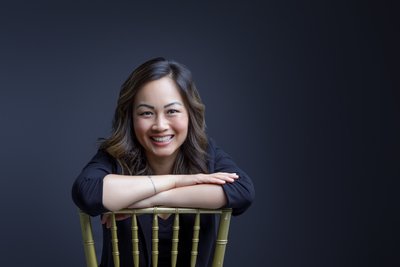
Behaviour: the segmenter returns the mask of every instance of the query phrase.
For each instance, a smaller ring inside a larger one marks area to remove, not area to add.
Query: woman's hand
[[[216,184],[220,185],[224,184],[228,182],[230,183],[235,181],[235,180],[239,178],[239,176],[235,173],[217,172],[219,173],[205,174],[202,173],[190,175],[177,175],[176,178],[175,187],[179,187],[195,185],[200,184]]]

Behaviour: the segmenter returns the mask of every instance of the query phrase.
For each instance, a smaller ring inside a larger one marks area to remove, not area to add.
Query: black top
[[[158,263],[158,267],[167,267],[171,266],[171,260],[172,238],[172,227],[174,219],[175,216],[173,214],[166,219],[158,218],[159,232],[159,242],[158,246],[159,252]]]
[[[99,150],[89,163],[85,166],[80,174],[75,181],[72,188],[72,197],[75,203],[81,210],[93,216],[96,216],[108,211],[104,206],[102,202],[103,186],[103,178],[108,174],[112,173],[121,174],[122,170],[116,160],[105,151]],[[229,155],[215,145],[215,143],[210,139],[207,151],[208,155],[208,167],[209,173],[222,172],[226,172],[237,173],[239,177],[235,182],[222,185],[227,201],[226,207],[232,208],[234,216],[242,213],[251,205],[255,194],[253,184],[249,176],[236,165]],[[209,261],[212,255],[215,238],[215,215],[210,215],[204,214],[201,218],[201,225],[198,260],[197,266],[210,266]],[[192,229],[194,221],[194,216],[189,214],[180,216],[180,222],[178,266],[189,266],[190,256]],[[151,231],[152,219],[151,215],[142,215],[138,217],[139,234],[140,266],[150,266],[151,253]],[[128,266],[132,266],[130,220],[118,221],[121,267]],[[103,228],[103,249],[101,266],[113,267],[111,251],[111,237],[109,229]]]

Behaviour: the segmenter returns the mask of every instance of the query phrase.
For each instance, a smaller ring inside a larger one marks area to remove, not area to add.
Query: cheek
[[[136,136],[138,137],[142,135],[146,132],[147,128],[148,128],[147,123],[142,120],[138,119],[134,120],[134,131]]]
[[[188,128],[189,122],[188,124],[188,119],[186,118],[184,119],[178,120],[175,125],[176,125],[176,130],[178,130],[182,133],[183,133],[187,134]]]

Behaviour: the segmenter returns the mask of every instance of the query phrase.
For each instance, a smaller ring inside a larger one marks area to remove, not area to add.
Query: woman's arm
[[[226,201],[221,185],[233,181],[239,177],[233,173],[218,172],[220,173],[204,174],[182,175],[163,175],[141,176],[130,176],[109,174],[104,177],[103,184],[103,205],[110,210],[118,210],[126,208],[134,203],[153,203],[153,205],[168,205],[192,207],[199,207],[199,203],[204,203],[208,207],[221,207]],[[206,197],[207,200],[201,199]]]
[[[227,204],[223,207],[228,207],[233,209],[232,215],[236,216],[241,214],[249,208],[253,201],[255,197],[255,192],[253,183],[249,175],[240,168],[237,165],[230,156],[216,145],[214,141],[211,138],[209,141],[209,148],[208,152],[209,156],[209,172],[225,172],[234,173],[238,174],[239,178],[233,183],[227,183],[222,185],[227,200]]]
[[[215,209],[223,207],[227,202],[226,197],[221,185],[211,184],[201,184],[197,185],[176,188],[162,192],[146,199],[141,200],[129,206],[129,208],[144,208],[156,206],[181,207],[194,208],[202,208]]]
[[[217,172],[210,174],[176,175],[151,176],[152,181],[148,176],[128,176],[112,174],[118,172],[118,166],[113,158],[107,153],[100,150],[83,169],[75,181],[72,188],[72,197],[76,205],[82,210],[92,216],[96,216],[105,212],[125,208],[138,201],[143,200],[155,195],[154,187],[157,194],[171,189],[176,188],[199,184],[217,184],[222,185],[230,183],[238,178],[237,174],[225,172]]]

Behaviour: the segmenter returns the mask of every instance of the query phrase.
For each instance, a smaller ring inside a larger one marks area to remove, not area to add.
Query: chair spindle
[[[178,211],[176,211],[173,226],[172,247],[171,252],[171,266],[174,267],[176,266],[178,253],[179,232],[179,215]]]
[[[152,261],[153,267],[157,267],[158,265],[158,253],[159,255],[158,246],[158,241],[159,243],[158,234],[159,227],[158,224],[158,217],[156,209],[155,210],[153,216],[153,224],[152,229],[153,233],[152,242]]]
[[[132,216],[132,245],[133,249],[132,252],[134,265],[135,267],[139,267],[139,249],[138,242],[139,244],[138,231],[137,218],[135,212]]]
[[[195,221],[193,229],[192,249],[191,254],[191,267],[195,267],[197,259],[198,251],[199,236],[200,228],[200,213],[198,210],[195,216]]]
[[[112,253],[115,267],[120,267],[120,262],[118,245],[117,226],[116,222],[115,213],[111,213],[112,224],[111,227],[111,233],[112,239],[111,237],[112,247]]]

